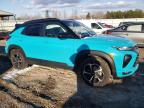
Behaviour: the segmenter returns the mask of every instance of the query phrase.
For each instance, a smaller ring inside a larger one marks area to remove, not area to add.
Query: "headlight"
[[[134,48],[132,47],[114,47],[116,46],[112,47],[118,49],[116,50],[125,51],[132,50]]]

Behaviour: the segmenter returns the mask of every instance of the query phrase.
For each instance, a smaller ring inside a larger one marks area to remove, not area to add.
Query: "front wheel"
[[[108,64],[104,59],[100,57],[94,56],[95,57],[90,57],[84,60],[84,61],[81,65],[81,73],[82,77],[86,83],[87,83],[92,86],[101,87],[106,85],[112,83],[112,78],[111,71]]]
[[[14,68],[19,69],[23,69],[27,67],[28,65],[28,64],[25,57],[23,53],[20,49],[12,49],[10,52],[10,59],[12,64]]]

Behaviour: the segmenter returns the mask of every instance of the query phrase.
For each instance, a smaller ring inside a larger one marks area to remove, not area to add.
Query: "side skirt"
[[[71,67],[64,63],[56,62],[44,60],[31,58],[27,58],[27,60],[28,64],[32,64],[30,65],[35,64],[45,66],[53,67],[56,68],[60,68],[64,69],[73,70],[73,67]]]

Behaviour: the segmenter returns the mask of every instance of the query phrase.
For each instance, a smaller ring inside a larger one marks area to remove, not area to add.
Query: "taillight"
[[[4,40],[6,40],[6,41],[10,39],[10,36],[8,35],[6,36],[4,36]]]
[[[106,34],[107,31],[105,31],[101,34]]]
[[[113,32],[105,31],[104,30],[103,34],[111,34]]]
[[[106,35],[107,34],[112,34],[112,32],[107,31]]]
[[[102,34],[112,34],[112,32],[108,31],[106,31]]]

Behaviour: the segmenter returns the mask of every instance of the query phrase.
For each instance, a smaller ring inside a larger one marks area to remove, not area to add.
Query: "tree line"
[[[113,11],[109,12],[109,10],[106,14],[105,17],[109,19],[112,18],[112,19],[119,18],[144,18],[144,11],[143,10],[139,10],[137,9],[135,10],[121,11]]]
[[[101,14],[103,13],[99,13],[95,12],[97,13],[92,13],[88,12],[85,18],[88,19],[93,19],[102,18],[111,19],[126,18],[144,18],[144,11],[142,10],[137,9],[135,10],[121,11],[109,11],[105,13]]]
[[[144,18],[144,10],[137,9],[135,10],[119,11],[109,11],[105,12],[101,11],[89,12],[85,14],[81,15],[81,13],[80,13],[76,10],[72,10],[71,14],[67,14],[65,10],[63,11],[54,10],[48,11],[45,12],[45,17],[63,18],[66,19],[64,18],[77,19],[112,19],[127,18]],[[33,19],[44,18],[40,15],[33,15],[35,16],[25,14],[21,16],[16,19],[20,19],[23,20],[21,19],[28,20]],[[48,14],[51,13],[50,15]]]

